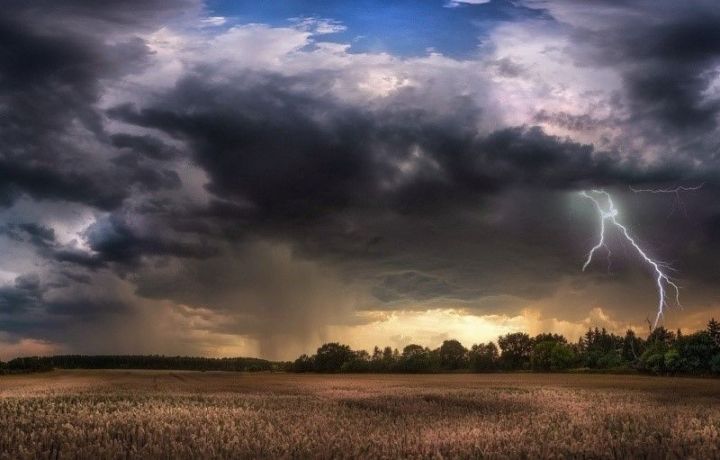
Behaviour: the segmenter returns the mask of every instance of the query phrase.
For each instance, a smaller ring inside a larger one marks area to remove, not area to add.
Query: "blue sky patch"
[[[214,0],[208,3],[208,10],[211,15],[228,17],[230,24],[262,23],[274,26],[284,26],[290,24],[293,18],[317,18],[332,19],[342,24],[347,28],[336,33],[324,35],[316,40],[351,44],[350,52],[387,52],[402,56],[413,56],[424,55],[431,51],[457,58],[472,56],[482,42],[483,37],[495,26],[502,22],[541,17],[542,12],[515,5],[505,0],[495,0],[482,4],[459,3],[446,0],[431,1],[413,0],[395,0],[315,1],[291,0],[258,2],[244,0],[236,1]]]

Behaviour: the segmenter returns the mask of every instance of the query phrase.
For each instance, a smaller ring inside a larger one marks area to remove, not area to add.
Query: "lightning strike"
[[[694,186],[680,186],[672,188],[644,189],[640,189],[629,186],[630,190],[637,194],[639,193],[662,194],[671,194],[675,195],[675,201],[670,216],[672,216],[676,209],[680,209],[687,218],[687,210],[685,204],[681,198],[681,192],[690,192],[700,190],[705,185],[704,182]]]
[[[651,193],[655,194],[662,193],[672,193],[677,194],[684,191],[696,191],[700,189],[704,186],[704,182],[696,186],[679,186],[674,188],[664,189],[638,189],[631,186],[629,187],[633,192],[638,193]]]
[[[604,190],[592,190],[590,194],[585,191],[579,192],[582,196],[592,201],[600,217],[600,237],[598,243],[590,250],[582,268],[584,272],[592,261],[595,252],[604,247],[610,258],[610,251],[605,242],[605,231],[609,225],[618,229],[623,236],[637,252],[641,258],[654,272],[658,294],[658,306],[653,328],[657,327],[658,323],[663,316],[665,308],[669,306],[667,299],[667,287],[673,288],[675,295],[675,303],[680,307],[679,288],[669,277],[664,270],[668,269],[667,265],[651,259],[630,234],[626,227],[618,221],[619,210],[615,206],[610,194]],[[605,208],[597,197],[604,196],[607,202]],[[659,192],[655,193],[674,193],[672,192]]]

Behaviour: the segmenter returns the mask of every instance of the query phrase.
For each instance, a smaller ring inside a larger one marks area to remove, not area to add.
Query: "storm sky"
[[[602,188],[612,193],[624,224],[653,257],[670,264],[684,307],[668,309],[663,325],[692,331],[720,312],[720,129],[720,6],[714,1],[375,0],[250,2],[137,0],[123,2],[11,0],[3,2],[0,22],[0,358],[49,353],[154,353],[216,356],[245,355],[287,360],[332,339],[360,348],[415,343],[436,347],[445,338],[458,338],[467,346],[517,330],[559,332],[575,339],[589,326],[647,331],[647,318],[654,319],[657,294],[651,272],[617,236],[610,233],[611,265],[602,251],[585,273],[580,268],[599,235],[599,215],[580,190]],[[630,189],[701,185],[701,189],[680,194],[635,193]]]

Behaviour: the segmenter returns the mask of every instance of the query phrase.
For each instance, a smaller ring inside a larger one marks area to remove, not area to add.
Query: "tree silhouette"
[[[467,350],[459,341],[452,339],[454,340],[445,340],[439,349],[440,363],[444,369],[453,370],[465,367]]]
[[[320,372],[339,372],[344,364],[354,358],[354,354],[350,347],[336,342],[327,343],[318,348],[314,360],[315,369]]]
[[[529,368],[530,361],[530,357],[533,347],[533,341],[527,333],[518,332],[505,335],[498,338],[498,345],[502,351],[501,360],[503,368],[510,370]]]
[[[603,329],[591,328],[573,345],[562,335],[551,333],[539,334],[533,338],[522,332],[507,334],[498,338],[498,346],[491,342],[473,345],[469,351],[457,340],[445,340],[440,347],[433,350],[418,344],[404,346],[402,353],[391,347],[382,348],[375,346],[371,354],[363,350],[352,350],[349,346],[335,342],[323,344],[313,356],[302,355],[292,362],[283,363],[254,358],[214,358],[152,355],[64,355],[44,357],[18,357],[0,365],[0,373],[31,372],[47,371],[55,368],[68,369],[157,369],[180,370],[255,371],[287,370],[297,372],[430,372],[465,370],[481,372],[499,369],[510,370],[531,369],[535,371],[560,371],[579,366],[595,369],[609,369],[622,368],[660,374],[720,375],[720,324],[713,318],[708,322],[706,330],[690,334],[674,333],[661,326],[650,331],[645,341],[630,329],[621,337]]]
[[[469,352],[469,363],[471,369],[477,372],[483,372],[495,370],[498,366],[499,357],[498,348],[493,342],[488,342],[490,343],[473,345]]]
[[[713,318],[708,322],[707,331],[709,335],[715,343],[717,347],[720,347],[720,323]]]

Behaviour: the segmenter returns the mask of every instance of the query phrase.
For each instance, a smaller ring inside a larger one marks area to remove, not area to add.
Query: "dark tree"
[[[555,355],[555,363],[553,363],[552,358],[557,345],[567,345],[567,340],[564,336],[554,333],[540,333],[533,340],[533,349],[530,359],[530,365],[533,370],[538,371],[558,370],[567,368],[565,362],[567,353],[561,353],[567,348],[559,348]],[[568,349],[571,357],[575,357],[571,349]]]
[[[385,371],[383,363],[383,354],[381,349],[377,346],[375,346],[372,354],[370,360],[370,367],[373,372],[381,372]]]
[[[334,342],[332,343],[327,343],[318,348],[317,352],[314,358],[315,365],[315,369],[320,372],[339,372],[344,364],[354,358],[354,354],[349,346]]]
[[[720,353],[717,354],[716,353],[712,359],[711,358],[710,367],[711,371],[713,374],[720,375]]]
[[[530,357],[533,347],[533,342],[529,335],[525,333],[518,332],[505,335],[498,338],[498,345],[502,351],[501,358],[501,363],[503,368],[511,370],[529,368],[530,361]]]
[[[305,354],[303,354],[294,361],[290,369],[294,372],[310,372],[314,370],[314,359]]]
[[[552,348],[550,356],[550,370],[557,371],[569,369],[575,366],[577,362],[577,355],[574,347],[565,343],[557,342]]]
[[[497,369],[499,362],[499,355],[497,346],[493,342],[489,342],[486,344],[482,344],[473,345],[468,355],[470,367],[474,372],[482,372],[491,371]]]
[[[13,370],[43,370],[56,368],[67,369],[151,369],[217,371],[259,371],[272,370],[280,367],[278,362],[274,364],[266,360],[254,358],[213,358],[178,356],[141,355],[57,355],[59,356],[17,358],[10,361],[7,366]]]
[[[661,326],[653,330],[648,337],[647,340],[648,343],[655,342],[660,342],[665,344],[669,346],[675,339],[674,333]]]
[[[378,360],[378,361],[382,360],[382,353],[381,349],[377,346],[376,345],[373,349],[373,352],[371,356],[371,360]]]
[[[540,333],[533,339],[534,343],[548,342],[563,343],[567,343],[567,339],[563,335],[554,333]]]
[[[466,361],[467,349],[458,341],[453,339],[444,341],[439,350],[440,362],[441,366],[445,369],[453,370],[465,367]]]
[[[623,340],[621,354],[624,361],[628,363],[637,363],[644,350],[644,344],[642,339],[636,336],[635,331],[628,329]]]
[[[579,344],[581,355],[581,360],[584,366],[592,368],[611,368],[621,366],[623,362],[622,358],[623,338],[614,334],[610,333],[604,328],[600,329],[596,328],[588,330]]]
[[[668,364],[672,367],[678,366],[677,362],[678,360],[677,351],[668,354],[671,345],[675,339],[673,332],[669,331],[663,327],[656,327],[649,335],[646,341],[646,347],[638,362],[638,369],[658,374],[666,373]]]
[[[646,344],[645,350],[640,357],[638,364],[638,369],[645,371],[660,374],[665,372],[665,354],[669,351],[669,347],[664,340],[648,340]]]
[[[392,348],[387,346],[383,349],[382,360],[383,371],[389,371],[394,370],[396,360]]]
[[[430,350],[419,345],[413,344],[409,344],[403,350],[399,364],[399,370],[406,372],[426,372],[430,370],[431,364]]]
[[[371,371],[371,362],[370,355],[364,350],[354,351],[351,359],[345,362],[341,367],[341,372],[362,373]]]
[[[545,340],[534,344],[530,360],[532,370],[537,371],[549,371],[551,368],[551,354],[557,342],[553,340]]]
[[[416,357],[425,354],[425,348],[420,345],[414,344],[410,344],[403,348],[402,357],[406,359]]]
[[[665,355],[665,363],[666,371],[673,373],[677,372],[686,373],[709,373],[711,369],[711,361],[715,353],[715,343],[707,332],[703,331],[688,335],[683,335],[677,338],[670,349]]]
[[[719,350],[720,348],[720,323],[713,318],[708,322],[707,329],[708,334],[712,339]]]

